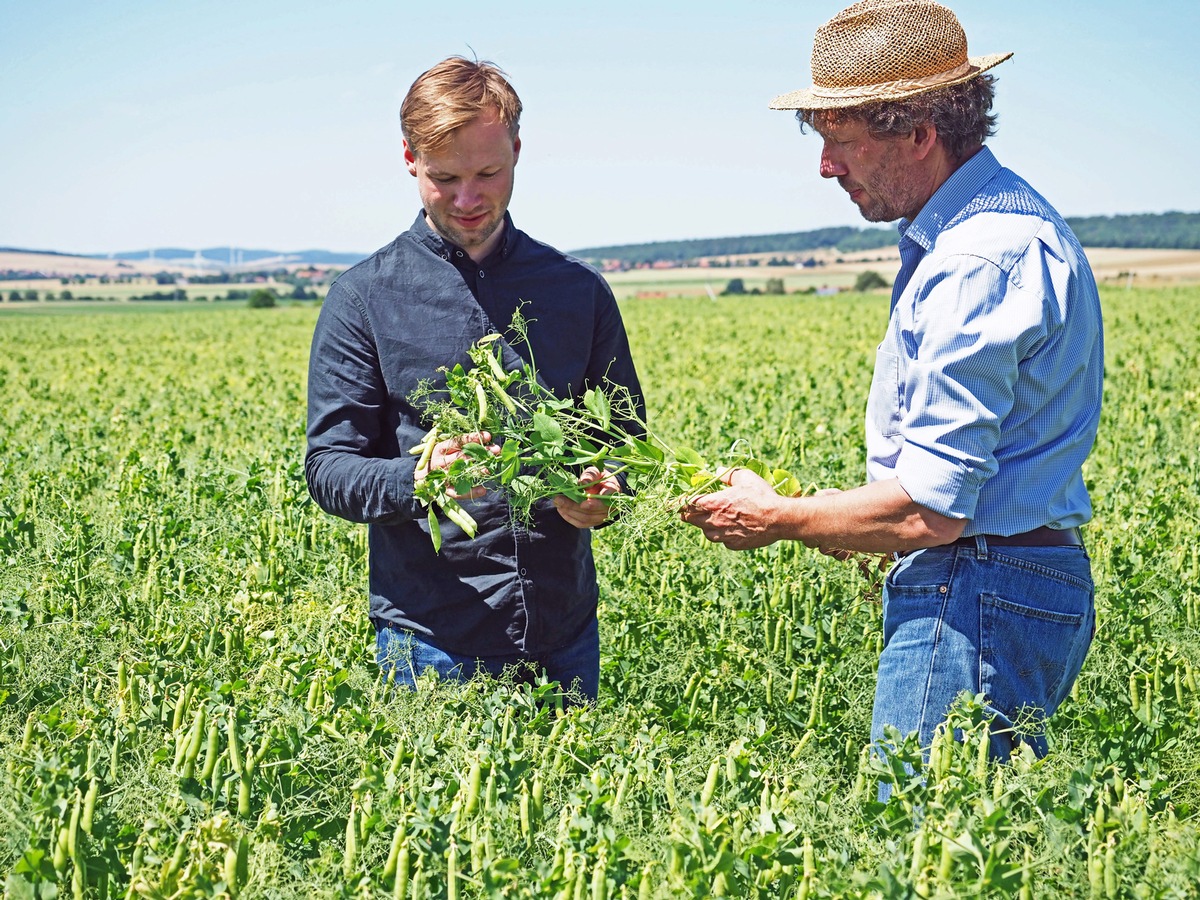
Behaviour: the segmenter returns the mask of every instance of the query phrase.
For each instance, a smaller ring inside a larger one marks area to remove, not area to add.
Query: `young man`
[[[611,291],[596,271],[515,229],[508,211],[519,153],[521,102],[499,69],[490,64],[454,57],[436,65],[415,80],[401,107],[405,164],[416,180],[423,209],[407,232],[341,276],[331,288],[316,325],[310,362],[306,476],[313,497],[327,512],[369,526],[370,609],[380,664],[408,684],[429,667],[444,677],[469,678],[480,668],[497,675],[512,664],[540,672],[591,699],[597,695],[599,672],[596,579],[588,529],[604,523],[609,508],[598,498],[576,502],[560,496],[537,511],[531,528],[514,517],[502,494],[478,489],[461,501],[479,526],[474,540],[445,522],[440,553],[435,553],[413,486],[427,474],[407,451],[421,441],[429,426],[408,398],[422,380],[436,379],[439,367],[468,364],[467,348],[489,332],[505,332],[519,306],[528,323],[528,345],[504,342],[503,359],[509,369],[532,357],[545,384],[561,397],[576,396],[606,380],[641,394],[620,315]],[[428,468],[446,467],[460,455],[463,443],[477,442],[498,453],[490,434],[479,433],[440,443]],[[622,489],[616,478],[591,468],[581,478],[597,495]]]
[[[872,739],[883,739],[886,725],[917,734],[924,748],[959,692],[984,693],[993,719],[992,752],[1006,758],[1018,741],[1046,752],[1040,724],[1065,698],[1084,661],[1095,620],[1090,563],[1077,529],[1092,516],[1081,467],[1095,441],[1102,391],[1102,325],[1097,290],[1084,252],[1061,216],[1021,178],[1001,166],[982,142],[994,132],[992,68],[1012,54],[970,58],[961,26],[951,11],[929,0],[865,0],[843,10],[817,32],[812,57],[814,87],[777,97],[771,108],[794,110],[824,141],[819,174],[840,184],[868,221],[899,220],[901,262],[885,337],[879,346],[866,417],[867,482],[863,487],[802,498],[778,498],[766,483],[744,469],[726,474],[730,489],[696,500],[682,515],[711,539],[740,550],[790,538],[842,558],[855,551],[894,554],[884,593],[884,639],[873,716]]]

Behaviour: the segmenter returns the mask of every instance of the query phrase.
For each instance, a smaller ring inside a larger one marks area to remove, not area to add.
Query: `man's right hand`
[[[502,449],[492,442],[492,435],[488,432],[484,431],[464,435],[442,441],[435,445],[426,465],[417,469],[414,474],[414,480],[418,485],[431,470],[447,468],[457,460],[463,457],[463,446],[471,443],[483,445],[490,455],[498,457]],[[488,493],[484,486],[475,486],[467,495],[459,494],[451,488],[447,493],[456,500],[477,499]]]

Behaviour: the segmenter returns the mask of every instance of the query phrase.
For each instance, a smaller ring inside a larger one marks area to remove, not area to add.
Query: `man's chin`
[[[865,221],[876,223],[883,223],[893,221],[900,217],[890,215],[890,211],[882,210],[875,208],[860,208],[860,213]]]
[[[441,229],[451,241],[465,249],[477,247],[487,242],[495,233],[500,225],[499,221],[494,220],[482,223],[479,227],[470,229],[451,227]]]

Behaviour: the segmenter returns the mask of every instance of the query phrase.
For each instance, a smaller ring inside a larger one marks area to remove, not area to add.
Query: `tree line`
[[[897,236],[895,227],[884,227],[836,227],[793,233],[656,242],[586,248],[574,251],[573,255],[592,262],[611,261],[629,266],[648,265],[657,262],[684,263],[701,258],[771,253],[794,254],[832,248],[844,254],[895,246]],[[1200,213],[1167,212],[1155,214],[1135,214],[1108,216],[1072,217],[1066,220],[1084,246],[1161,249],[1200,249]]]

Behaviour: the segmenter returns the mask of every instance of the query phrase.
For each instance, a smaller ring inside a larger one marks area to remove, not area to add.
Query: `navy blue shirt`
[[[416,457],[409,453],[430,427],[408,398],[422,380],[445,386],[439,367],[470,366],[467,349],[484,334],[505,331],[518,305],[528,322],[529,344],[502,342],[503,364],[510,369],[533,357],[541,381],[559,397],[578,396],[606,380],[627,387],[641,403],[639,385],[619,310],[609,287],[595,269],[517,231],[507,215],[501,244],[482,264],[429,228],[422,212],[408,232],[337,278],[325,299],[314,334],[309,366],[306,477],[312,497],[328,513],[369,526],[370,613],[373,624],[406,627],[442,650],[479,657],[556,650],[572,642],[595,617],[598,592],[589,532],[564,522],[549,500],[540,503],[530,528],[518,521],[499,490],[462,504],[480,526],[473,540],[443,518],[441,554],[435,554],[425,519],[427,512],[413,497]]]

